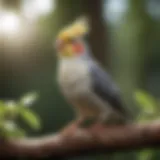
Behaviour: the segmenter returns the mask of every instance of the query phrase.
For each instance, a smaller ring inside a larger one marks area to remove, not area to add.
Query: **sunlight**
[[[48,14],[49,13],[54,10],[54,0],[33,0],[35,1],[31,0],[24,0],[22,6],[22,11],[25,17],[29,19],[35,19],[42,15]]]
[[[128,1],[126,0],[105,0],[104,3],[104,16],[107,21],[108,19],[110,23],[114,24],[118,22],[119,22],[119,21],[126,11],[128,7]]]
[[[0,15],[0,32],[7,34],[13,34],[17,33],[20,29],[20,18],[15,13],[9,12],[1,12]]]

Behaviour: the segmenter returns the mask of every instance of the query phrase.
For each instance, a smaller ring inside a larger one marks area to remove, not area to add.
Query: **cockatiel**
[[[63,94],[68,101],[73,107],[76,113],[77,117],[77,121],[81,123],[85,122],[87,120],[94,119],[98,123],[112,123],[112,122],[117,124],[121,123],[125,123],[128,118],[128,113],[122,102],[119,94],[119,90],[112,80],[107,72],[105,72],[92,56],[90,52],[87,44],[85,41],[85,37],[89,32],[89,28],[88,21],[84,18],[82,18],[77,20],[73,23],[62,30],[60,32],[57,37],[55,47],[57,52],[58,62],[57,70],[58,68],[58,82],[61,90]]]

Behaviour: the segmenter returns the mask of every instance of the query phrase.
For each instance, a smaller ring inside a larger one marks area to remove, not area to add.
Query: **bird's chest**
[[[85,95],[90,89],[91,80],[90,79],[89,70],[88,66],[86,62],[76,61],[62,61],[59,66],[58,77],[58,81],[62,91],[65,95],[65,96],[69,98],[70,97],[74,98],[79,97],[81,96],[79,95]]]

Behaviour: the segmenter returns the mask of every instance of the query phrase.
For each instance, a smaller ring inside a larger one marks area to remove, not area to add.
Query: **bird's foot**
[[[120,124],[116,121],[115,121],[112,119],[107,118],[105,119],[99,118],[101,119],[97,119],[96,122],[97,123],[92,124],[90,127],[91,130],[96,130],[94,131],[99,130],[104,130],[102,129],[106,128],[114,127]]]
[[[111,120],[103,121],[102,124],[106,126],[116,126],[125,125],[125,121],[120,120],[116,120],[115,118],[115,120],[113,119]]]
[[[65,135],[71,135],[72,134],[77,130],[78,126],[78,122],[77,121],[73,121],[69,123],[66,127],[61,130],[61,133]]]
[[[79,127],[82,128],[87,128],[94,124],[96,120],[97,119],[91,118],[87,118],[89,119],[85,119],[79,123]]]

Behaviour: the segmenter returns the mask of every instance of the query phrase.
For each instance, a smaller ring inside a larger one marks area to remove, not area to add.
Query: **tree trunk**
[[[2,0],[2,6],[7,9],[10,9],[16,11],[20,10],[21,0]]]

